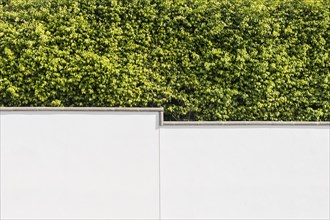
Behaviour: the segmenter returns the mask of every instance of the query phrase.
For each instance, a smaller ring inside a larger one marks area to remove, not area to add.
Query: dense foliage
[[[166,120],[308,120],[330,121],[330,0],[128,0],[0,0],[0,106],[105,106],[164,107]]]

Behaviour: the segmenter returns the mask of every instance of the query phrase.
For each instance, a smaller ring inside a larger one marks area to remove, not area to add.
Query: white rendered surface
[[[314,219],[329,219],[329,126],[261,126],[232,126],[208,127],[170,126],[161,128],[161,219]]]
[[[273,219],[329,219],[329,143],[330,135],[329,125],[305,125],[273,124],[235,125],[231,124],[218,126],[213,123],[198,126],[194,123],[188,126],[180,126],[167,123],[160,127],[159,112],[138,109],[120,112],[120,109],[95,109],[91,111],[80,109],[67,111],[63,108],[59,111],[46,110],[1,111],[0,124],[1,194],[0,219],[46,219],[101,219],[105,220],[124,219],[161,219],[165,220],[190,219]]]
[[[159,215],[159,143],[158,112],[143,113],[131,112],[2,112],[1,113],[1,219],[157,219]]]

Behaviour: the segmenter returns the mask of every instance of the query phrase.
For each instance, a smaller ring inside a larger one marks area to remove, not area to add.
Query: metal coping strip
[[[252,126],[263,125],[272,126],[276,125],[297,126],[326,125],[330,126],[330,122],[326,121],[319,122],[315,121],[165,121],[164,123],[163,121],[163,126]]]
[[[115,111],[116,112],[163,112],[163,108],[150,108],[146,107],[146,108],[141,107],[137,108],[131,107],[133,108],[127,107],[0,107],[0,111],[88,111],[94,111],[111,112]]]
[[[164,121],[164,108],[155,108],[145,107],[147,108],[140,107],[136,108],[124,107],[0,107],[0,112],[21,111],[74,111],[99,112],[159,112],[159,125],[162,126],[239,126],[272,125],[276,125],[299,126],[312,126],[319,125],[323,126],[325,125],[330,126],[330,121]]]

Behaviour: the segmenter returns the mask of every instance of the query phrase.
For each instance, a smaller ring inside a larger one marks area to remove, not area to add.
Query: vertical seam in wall
[[[161,133],[162,117],[162,112],[160,112],[160,122],[158,136],[159,137],[158,142],[159,140],[158,145],[159,148],[157,149],[159,150],[158,155],[158,165],[159,171],[158,169],[159,175],[159,220],[161,220]]]
[[[2,183],[1,172],[2,168],[1,167],[2,159],[1,161],[2,155],[2,144],[1,146],[2,140],[2,136],[1,138],[2,133],[1,129],[2,125],[2,112],[0,109],[0,219],[2,218],[1,209],[2,211],[1,206],[2,208],[1,199],[2,198],[1,191],[1,181]]]
[[[329,168],[330,160],[330,124],[328,127],[328,141],[329,147],[328,145],[329,150],[328,148],[329,153],[328,158],[328,166]],[[329,192],[329,196],[328,194],[329,198],[328,197],[329,200],[329,205],[330,203],[330,190]],[[329,214],[328,218],[330,218],[330,207],[329,210]],[[329,175],[329,184],[330,182],[330,173]]]

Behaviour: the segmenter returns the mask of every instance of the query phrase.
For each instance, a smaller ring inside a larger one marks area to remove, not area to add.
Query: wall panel
[[[131,112],[48,112],[29,112],[1,112],[1,218],[6,219],[131,219],[154,219],[159,217],[159,171],[158,167],[159,143],[159,123],[158,112],[143,113]]]
[[[170,126],[161,128],[161,190],[162,218],[167,219],[308,219],[329,218],[329,126],[269,126],[265,125],[251,126]]]

